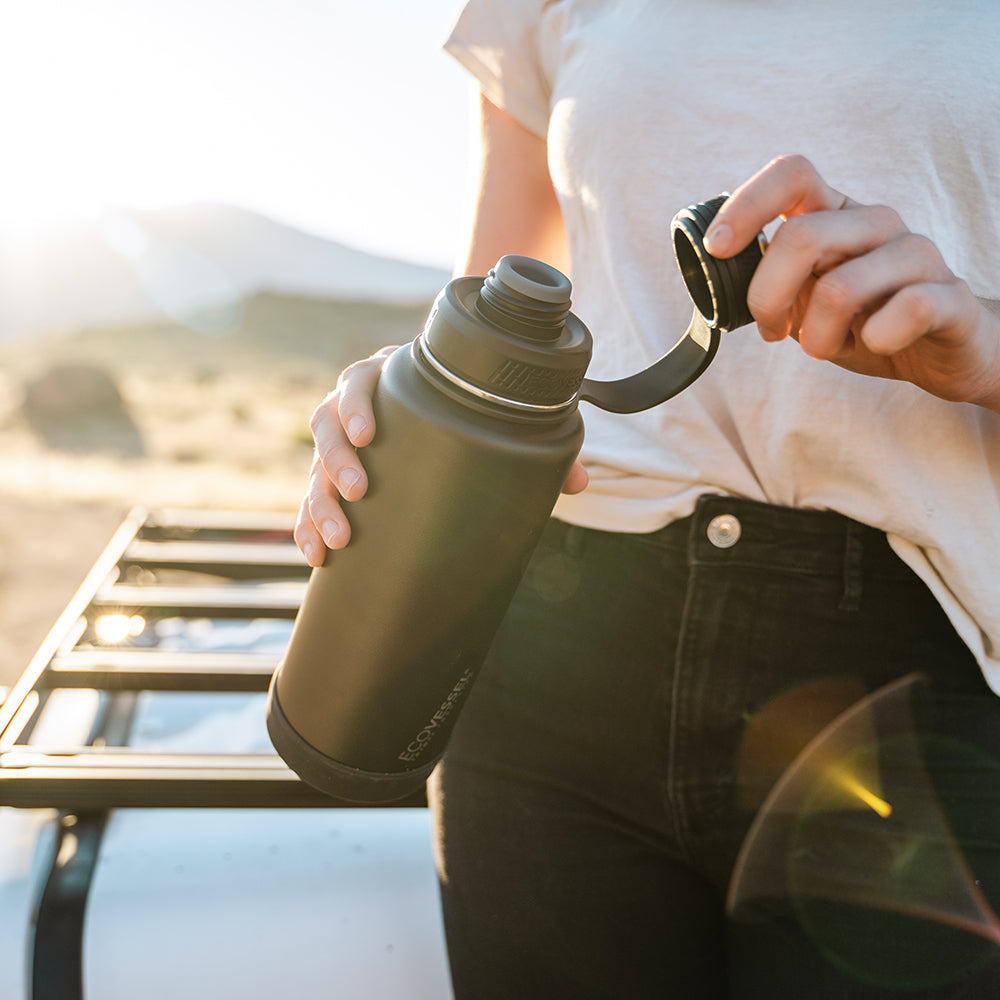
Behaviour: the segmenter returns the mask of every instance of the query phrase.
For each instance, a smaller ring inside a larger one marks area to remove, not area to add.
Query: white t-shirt
[[[646,367],[683,333],[693,311],[673,257],[668,225],[677,209],[732,189],[781,152],[805,153],[833,186],[859,201],[890,204],[911,229],[933,238],[951,268],[983,299],[1000,300],[1000,64],[992,41],[1000,37],[1000,5],[994,0],[957,0],[948,6],[928,0],[842,0],[826,6],[779,0],[471,0],[445,47],[473,73],[487,97],[549,143],[549,163],[570,240],[575,311],[595,336],[590,378],[617,379]],[[893,548],[928,583],[1000,694],[1000,416],[974,405],[944,402],[907,383],[868,378],[807,357],[793,340],[768,345],[749,327],[727,334],[709,371],[672,401],[634,416],[611,415],[584,404],[586,438],[582,455],[592,480],[584,494],[561,498],[555,513],[571,523],[608,530],[649,532],[690,513],[699,494],[722,493],[802,508],[831,509],[886,531]]]

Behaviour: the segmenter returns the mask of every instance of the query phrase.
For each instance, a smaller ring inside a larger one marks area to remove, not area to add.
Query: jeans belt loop
[[[838,607],[840,611],[851,612],[859,610],[861,601],[863,585],[863,563],[864,547],[863,536],[864,526],[852,520],[847,520],[846,525],[843,576],[844,589]]]

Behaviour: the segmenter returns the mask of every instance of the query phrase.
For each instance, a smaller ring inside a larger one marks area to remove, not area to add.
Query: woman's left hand
[[[772,239],[749,287],[748,305],[766,341],[794,337],[809,355],[866,375],[906,380],[943,399],[976,403],[1000,413],[1000,320],[978,301],[966,283],[952,273],[932,240],[909,231],[896,212],[884,206],[861,205],[830,187],[807,158],[786,155],[773,161],[733,192],[706,233],[705,245],[715,257],[733,256],[777,217],[784,220]]]

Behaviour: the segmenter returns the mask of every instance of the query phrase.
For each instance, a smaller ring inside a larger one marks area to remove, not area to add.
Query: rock
[[[86,363],[56,363],[25,385],[20,414],[49,447],[71,451],[111,451],[127,457],[136,457],[144,453],[142,437],[130,414],[126,403],[112,374],[102,366]]]

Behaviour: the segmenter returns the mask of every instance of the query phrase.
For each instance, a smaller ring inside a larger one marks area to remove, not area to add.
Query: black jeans
[[[1000,704],[925,585],[892,553],[882,533],[832,513],[792,510],[723,497],[705,497],[691,518],[650,535],[609,534],[551,522],[431,784],[446,930],[457,997],[785,998],[1000,997],[1000,926],[989,904],[1000,905]]]

